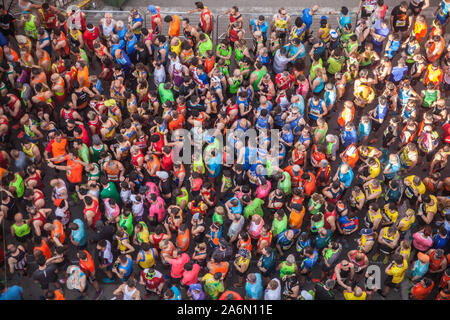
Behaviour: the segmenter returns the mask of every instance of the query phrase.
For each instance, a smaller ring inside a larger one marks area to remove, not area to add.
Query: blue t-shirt
[[[220,160],[222,156],[220,153],[215,157],[209,159],[207,164],[208,164],[209,169],[213,171],[212,175],[208,170],[208,176],[214,178],[212,177],[217,177],[220,173],[221,169],[221,165]]]
[[[315,265],[318,259],[318,255],[319,256],[316,250],[314,250],[314,256],[312,257],[306,257],[302,262],[300,269],[304,269],[311,270]]]
[[[22,296],[23,290],[23,288],[19,286],[15,285],[13,286],[8,288],[8,290],[0,295],[0,300],[23,300]]]
[[[295,235],[301,231],[297,229],[289,229],[280,233],[277,237],[277,242],[283,250],[287,250],[290,246],[295,240]],[[289,230],[293,231],[294,235],[294,238],[290,240],[286,238],[286,232]]]
[[[124,26],[122,30],[115,30],[116,34],[118,35],[121,40],[123,40],[124,39],[127,32],[127,28]]]
[[[230,199],[230,200],[234,200],[233,199],[237,200],[239,204],[238,205],[237,207],[230,207],[231,212],[234,214],[242,214],[242,205],[240,200],[235,196]]]
[[[115,56],[115,51],[118,49],[124,49],[126,45],[126,42],[125,41],[121,39],[118,44],[113,44],[111,47],[111,54],[114,58]]]
[[[135,46],[137,42],[137,38],[136,35],[133,34],[133,36],[132,40],[127,42],[126,47],[126,51],[129,56],[133,56],[134,55],[136,51]]]
[[[404,68],[396,67],[392,68],[391,75],[393,81],[398,82],[402,80],[408,70],[408,67],[406,66],[402,67]]]
[[[273,251],[272,251],[271,255],[268,257],[264,255],[263,254],[262,259],[261,266],[269,272],[273,271],[275,264],[275,255]]]
[[[449,234],[446,235],[446,237],[443,237],[438,234],[436,234],[433,238],[433,248],[438,249],[445,249],[447,245],[449,238]]]
[[[350,167],[348,172],[344,174],[341,173],[340,169],[341,167],[338,168],[339,172],[338,176],[340,181],[345,184],[345,185],[347,188],[350,187],[351,184],[354,177],[354,175],[352,170]]]
[[[255,273],[257,279],[255,284],[251,284],[247,282],[245,287],[247,296],[252,299],[260,299],[262,298],[263,290],[262,282],[260,273]]]
[[[181,300],[181,293],[179,289],[175,286],[173,286],[170,288],[174,293],[174,297],[171,299],[168,300]]]
[[[305,8],[302,12],[302,19],[305,24],[307,28],[311,28],[310,27],[312,23],[312,16],[310,12],[310,8]]]
[[[267,38],[268,23],[265,20],[262,25],[259,25],[256,23],[258,22],[254,19],[252,19],[251,22],[252,32],[254,32],[258,30],[257,27],[257,25],[259,26],[259,30],[260,30],[263,36],[264,40],[268,39]]]
[[[72,222],[79,226],[79,229],[77,230],[73,230],[71,231],[72,237],[75,242],[79,243],[79,246],[83,246],[86,245],[87,241],[87,235],[85,227],[83,221],[80,219],[76,219]]]
[[[292,143],[294,140],[294,136],[291,130],[290,129],[288,133],[284,133],[283,131],[281,138],[282,137],[283,140],[287,143]]]
[[[417,260],[414,265],[412,269],[411,277],[413,277],[417,276],[420,278],[421,278],[426,274],[428,270],[429,264],[428,262],[424,264],[419,260]]]

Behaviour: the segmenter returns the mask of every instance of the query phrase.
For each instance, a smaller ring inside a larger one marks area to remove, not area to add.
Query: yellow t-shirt
[[[348,292],[344,293],[344,296],[345,300],[366,300],[367,297],[367,293],[364,291],[362,295],[360,297],[356,297],[354,293],[353,292],[351,293]]]
[[[406,270],[407,270],[408,266],[407,260],[405,258],[403,261],[403,265],[402,267],[398,267],[395,263],[394,266],[386,273],[394,278],[392,278],[392,283],[397,284],[402,282],[404,278]]]
[[[380,163],[378,159],[376,159],[374,160],[378,163],[377,164],[376,166],[369,166],[370,177],[372,178],[376,178],[380,173],[381,171],[381,167]]]

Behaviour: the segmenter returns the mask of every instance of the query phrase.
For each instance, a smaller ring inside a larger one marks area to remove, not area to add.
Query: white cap
[[[157,177],[161,179],[168,179],[169,176],[167,172],[163,171],[157,171],[156,174]]]

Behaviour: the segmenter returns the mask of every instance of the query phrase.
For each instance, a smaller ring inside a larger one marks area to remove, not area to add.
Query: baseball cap
[[[153,5],[149,5],[147,9],[149,9],[147,10],[154,14],[157,14],[158,12],[155,6]]]
[[[328,20],[327,16],[323,15],[324,16],[321,16],[320,20]]]
[[[168,179],[169,176],[167,172],[163,171],[157,171],[156,174],[157,177],[161,179]]]
[[[293,173],[299,173],[300,171],[300,166],[299,165],[295,165],[292,167]]]
[[[338,32],[337,34],[336,30],[332,29],[330,31],[330,36],[335,39],[338,37]]]
[[[200,218],[200,212],[199,214],[198,212],[194,214],[193,217],[194,220],[199,220]]]

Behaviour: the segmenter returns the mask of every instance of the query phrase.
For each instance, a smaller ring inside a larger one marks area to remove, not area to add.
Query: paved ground
[[[42,293],[38,285],[28,279],[19,278],[16,274],[8,283],[8,285],[18,284],[24,287],[24,295],[25,299],[38,299]],[[255,12],[273,12],[277,9],[274,8],[273,1],[266,0],[252,1],[245,1],[245,7],[239,5],[239,2],[230,3],[230,6],[236,4],[241,7],[242,12],[250,11]],[[164,8],[171,8],[171,11],[177,11],[184,12],[192,7],[191,1],[176,0],[154,2]],[[335,2],[322,0],[318,1],[307,0],[301,2],[301,8],[318,3],[325,12],[330,10],[322,8],[332,6]],[[124,7],[125,11],[132,7],[141,8],[147,6],[149,2],[140,0],[128,0]],[[221,12],[225,9],[222,8],[223,2],[216,0],[205,2],[211,9],[213,13]],[[104,293],[101,299],[109,299],[113,297],[112,291],[117,287],[117,284],[101,285],[104,289]],[[48,186],[48,181],[56,175],[52,169],[45,170],[46,175],[44,179],[45,186],[44,190],[46,194],[50,194],[51,190]],[[283,1],[277,1],[277,7],[284,6],[291,12],[295,12],[293,6],[297,3],[294,1],[281,0]],[[346,252],[350,249],[355,247],[355,242],[356,236],[351,236],[342,242]],[[73,218],[80,218],[82,215],[82,205],[77,205],[71,208]],[[334,113],[329,122],[329,132],[336,133],[336,113]],[[391,299],[401,299],[406,297],[404,293],[392,292],[389,297]],[[74,291],[70,291],[66,289],[65,294],[68,299],[73,299],[78,296]],[[226,288],[232,288],[232,284],[237,280],[229,277],[226,283]],[[158,264],[157,269],[163,271],[168,274],[169,270]],[[75,259],[75,253],[72,249],[69,253],[69,259]],[[92,286],[89,286],[89,296],[91,297],[95,294]],[[413,172],[423,177],[425,173],[418,169]],[[89,251],[94,255],[95,246],[89,245]],[[393,4],[399,2],[391,0],[387,2],[391,9]],[[256,261],[254,261],[251,266],[250,270],[256,270]],[[9,234],[9,225],[5,224],[5,234]],[[306,283],[305,289],[309,289],[312,285],[311,281]],[[366,214],[364,209],[359,215],[360,220]],[[89,19],[98,20],[97,16],[89,15]],[[377,263],[383,272],[384,265],[380,262]],[[37,266],[32,261],[32,271]],[[343,299],[342,295],[338,294],[336,299]],[[318,277],[317,272],[313,272],[313,277]],[[438,2],[435,0],[431,0],[432,5]],[[101,278],[104,276],[98,273],[97,278]],[[375,295],[373,299],[379,299],[379,296]],[[243,290],[239,289],[237,291],[243,294]],[[295,252],[294,247],[289,252]],[[394,145],[391,151],[396,150]],[[257,8],[251,7],[253,3]],[[303,226],[307,225],[307,221],[305,221]],[[355,0],[353,5],[358,5]],[[106,10],[109,7],[102,7]],[[138,267],[134,266],[137,272]],[[143,288],[139,287],[142,293]],[[351,4],[346,4],[350,8]],[[47,200],[49,206],[51,202]],[[382,142],[378,141],[377,145]],[[405,286],[407,285],[405,280]]]

